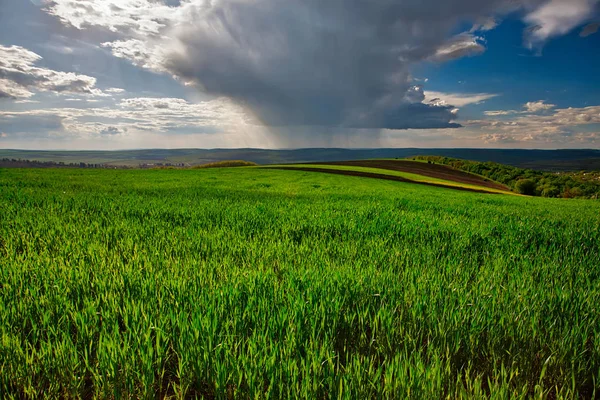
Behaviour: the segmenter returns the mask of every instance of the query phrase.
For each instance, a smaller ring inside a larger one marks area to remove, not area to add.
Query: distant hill
[[[0,150],[0,159],[14,159],[61,162],[66,164],[73,163],[100,164],[135,167],[171,164],[175,165],[182,164],[190,166],[228,160],[245,160],[261,164],[277,164],[284,163],[338,161],[380,158],[403,158],[421,155],[450,157],[476,161],[488,161],[506,164],[522,168],[552,171],[600,170],[600,150],[549,150],[495,149],[430,149],[408,148],[355,149],[325,148],[311,148],[309,149],[277,150],[253,149],[153,149],[110,151],[50,151]]]
[[[442,164],[453,169],[478,175],[502,184],[523,195],[563,198],[581,198],[596,199],[600,198],[600,171],[543,171],[520,168],[500,163],[471,161],[437,156],[418,156],[414,158],[422,162],[427,161],[429,165]]]

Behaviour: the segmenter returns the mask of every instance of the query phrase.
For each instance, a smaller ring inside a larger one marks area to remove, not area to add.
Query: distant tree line
[[[188,166],[184,163],[172,163],[168,162],[166,163],[162,163],[158,162],[160,163],[142,163],[138,165],[138,168],[145,169],[175,169],[187,167]]]
[[[24,159],[18,159],[4,158],[0,160],[0,167],[30,168],[89,168],[112,169],[129,169],[133,167],[122,165],[114,165],[99,163],[72,162],[68,163],[64,162],[32,160]]]
[[[17,168],[85,168],[108,169],[132,169],[137,168],[146,169],[166,167],[185,167],[185,163],[172,163],[168,162],[164,163],[141,163],[137,166],[127,165],[118,165],[102,163],[69,162],[71,163],[51,161],[43,161],[23,159],[3,158],[0,161],[0,167]]]
[[[526,195],[559,198],[579,198],[596,199],[600,198],[600,171],[558,172],[537,171],[529,169],[523,169],[507,165],[491,162],[479,162],[439,156],[417,156],[412,159],[447,165],[456,169],[476,174],[508,186],[515,192]]]
[[[225,161],[220,161],[209,163],[194,166],[193,169],[215,168],[232,167],[238,167],[255,166],[259,165],[256,163],[243,160],[223,160]]]

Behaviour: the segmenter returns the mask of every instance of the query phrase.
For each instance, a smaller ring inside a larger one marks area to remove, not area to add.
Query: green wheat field
[[[309,172],[246,167],[191,170],[132,170],[0,169],[0,398],[168,399],[199,398],[273,399],[294,398],[318,399],[597,398],[600,393],[600,202],[472,193],[391,181]]]

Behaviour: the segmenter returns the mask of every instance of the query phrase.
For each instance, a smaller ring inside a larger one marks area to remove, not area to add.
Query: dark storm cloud
[[[183,80],[197,84],[203,92],[230,97],[249,108],[267,125],[314,125],[400,129],[457,127],[452,121],[456,116],[452,108],[416,103],[409,96],[413,86],[410,76],[411,67],[426,60],[446,60],[483,52],[484,48],[473,35],[466,33],[448,41],[452,31],[460,22],[477,20],[501,10],[509,10],[513,2],[500,0],[483,2],[478,0],[425,1],[407,0],[403,1],[377,0],[277,2],[273,0],[250,1],[222,1],[203,11],[175,31],[179,44],[176,52],[167,53],[164,63],[165,69]]]
[[[101,44],[117,57],[127,59],[136,65],[156,72],[169,74],[209,95],[228,97],[252,112],[266,125],[279,127],[308,126],[405,129],[410,128],[456,128],[456,109],[441,102],[424,104],[419,97],[410,74],[424,62],[443,62],[485,52],[483,32],[495,28],[497,17],[519,9],[528,25],[540,27],[528,32],[527,41],[537,46],[549,38],[560,35],[584,22],[598,0],[329,0],[303,0],[291,1],[267,0],[51,0],[45,9],[65,25],[83,31],[95,29],[118,36]]]

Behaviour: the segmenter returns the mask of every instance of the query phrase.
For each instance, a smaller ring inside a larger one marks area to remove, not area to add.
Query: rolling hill
[[[379,160],[360,160],[303,164],[297,164],[277,166],[273,168],[288,169],[300,169],[308,171],[313,171],[396,180],[415,183],[436,185],[452,188],[462,188],[468,190],[474,190],[493,193],[501,192],[506,193],[510,192],[510,188],[506,186],[475,174],[459,170],[446,165],[408,160],[377,159]]]

